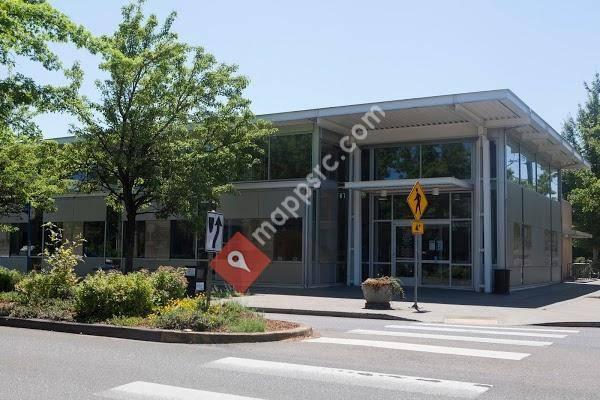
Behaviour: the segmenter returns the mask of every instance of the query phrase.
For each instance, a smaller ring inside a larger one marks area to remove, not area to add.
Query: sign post
[[[414,239],[415,257],[414,280],[414,305],[411,307],[420,312],[418,305],[418,288],[419,270],[421,265],[422,247],[422,236],[424,233],[424,224],[420,220],[428,205],[427,199],[419,181],[416,181],[407,199],[408,204],[412,212],[415,219],[411,226]]]
[[[209,255],[209,267],[214,257],[214,254],[222,250],[223,244],[223,239],[224,219],[223,214],[214,211],[210,211],[207,213],[206,226],[206,234],[205,249]],[[206,273],[206,282],[205,291],[208,304],[210,304],[212,285],[212,272],[208,266]]]

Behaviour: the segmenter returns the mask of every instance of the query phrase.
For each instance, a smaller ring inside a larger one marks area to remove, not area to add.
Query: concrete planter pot
[[[363,283],[361,286],[364,298],[366,302],[365,304],[365,308],[370,309],[391,309],[390,302],[393,297],[393,292],[391,284],[386,284],[380,285],[376,287]]]

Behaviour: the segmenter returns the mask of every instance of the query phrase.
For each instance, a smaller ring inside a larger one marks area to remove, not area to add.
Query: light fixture
[[[434,189],[433,187],[432,194],[435,196],[439,196],[439,188],[435,187]]]
[[[388,193],[387,190],[383,190],[380,192],[380,196],[383,198],[387,197]]]

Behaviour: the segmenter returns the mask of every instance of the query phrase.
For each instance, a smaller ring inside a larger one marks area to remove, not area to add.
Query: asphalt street
[[[271,343],[223,345],[188,345],[155,343],[11,328],[0,328],[1,363],[0,368],[1,399],[146,399],[165,400],[216,399],[225,400],[270,399],[429,399],[433,398],[524,399],[600,399],[600,381],[598,371],[600,356],[600,329],[584,328],[470,326],[410,323],[391,321],[299,316],[269,315],[273,318],[294,320],[312,325],[318,333],[314,338]]]

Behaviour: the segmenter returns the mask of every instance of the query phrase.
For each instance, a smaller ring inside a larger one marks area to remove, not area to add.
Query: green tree
[[[161,25],[155,15],[144,16],[141,1],[123,7],[121,23],[112,35],[102,37],[103,61],[99,67],[109,75],[106,80],[96,83],[102,99],[97,103],[88,102],[78,112],[83,127],[75,130],[76,140],[72,147],[73,165],[82,174],[81,189],[106,191],[108,205],[124,212],[126,219],[124,234],[125,272],[132,269],[136,217],[142,213],[155,212],[160,216],[174,214],[199,216],[200,202],[215,202],[223,191],[230,190],[229,182],[253,165],[261,149],[255,142],[269,132],[265,124],[256,120],[242,94],[248,83],[245,77],[236,75],[237,66],[221,64],[201,48],[181,42],[171,28],[176,15],[172,12]]]
[[[596,73],[592,81],[584,84],[587,99],[583,105],[579,105],[576,117],[567,119],[563,127],[563,136],[580,151],[583,156],[590,164],[591,168],[574,171],[563,171],[563,191],[573,207],[573,222],[576,227],[593,235],[592,239],[579,241],[576,245],[592,249],[594,263],[599,263],[600,239],[600,74]]]
[[[82,75],[77,63],[69,69],[64,68],[59,58],[49,47],[50,43],[70,43],[93,50],[97,48],[97,43],[86,29],[73,23],[70,19],[43,0],[1,0],[0,5],[0,68],[6,75],[0,78],[0,130],[10,129],[17,131],[30,133],[37,129],[31,120],[32,112],[64,111],[69,109],[69,104],[76,98]],[[68,84],[59,87],[39,84],[35,80],[16,71],[16,59],[19,55],[39,64],[48,71],[56,71],[64,74]]]
[[[57,55],[50,50],[49,43],[73,43],[78,46],[94,47],[92,36],[82,27],[76,25],[65,16],[43,0],[1,0],[0,5],[0,70],[3,74],[0,78],[0,162],[0,216],[22,211],[26,203],[41,210],[53,207],[53,197],[66,189],[59,149],[56,143],[44,142],[38,128],[32,121],[32,116],[40,112],[68,110],[76,98],[82,75],[77,64],[69,69],[64,69]],[[23,57],[40,64],[47,70],[62,72],[68,81],[66,85],[59,87],[39,84],[29,77],[15,71],[17,57]]]

